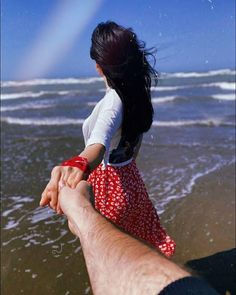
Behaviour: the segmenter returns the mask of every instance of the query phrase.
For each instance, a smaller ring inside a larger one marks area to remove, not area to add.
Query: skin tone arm
[[[84,173],[79,168],[73,167],[61,166],[57,166],[53,168],[51,174],[51,178],[42,194],[42,197],[40,202],[40,206],[44,206],[49,205],[53,209],[59,214],[63,213],[60,207],[58,200],[59,187],[59,183],[64,184],[74,189],[82,179],[86,179]],[[94,144],[85,148],[84,151],[79,156],[87,158],[89,164],[90,170],[95,169],[101,162],[103,158],[105,151],[105,147],[101,144]]]
[[[137,240],[122,232],[103,217],[93,208],[89,200],[92,196],[92,191],[87,182],[81,181],[75,190],[65,186],[61,189],[59,197],[60,205],[67,217],[70,230],[80,239],[93,291],[95,295],[103,294],[116,295],[125,294],[144,295],[142,294],[152,295],[157,294],[165,287],[174,281],[184,277],[189,276],[189,274],[170,261]]]
[[[75,188],[80,181],[86,178],[84,174],[80,169],[73,167],[67,167],[57,166],[52,169],[51,178],[44,190],[41,197],[40,206],[44,206],[49,205],[53,209],[59,214],[62,214],[63,212],[60,207],[58,200],[58,196],[60,183],[66,184],[68,187]],[[80,156],[87,158],[89,165],[91,171],[95,169],[101,162],[103,158],[105,151],[105,147],[100,144],[94,144],[84,149]],[[99,75],[103,77],[106,87],[107,85],[106,77],[105,77],[100,66],[96,63],[96,69]]]

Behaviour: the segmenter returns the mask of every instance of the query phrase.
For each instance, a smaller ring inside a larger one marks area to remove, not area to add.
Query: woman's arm
[[[87,159],[90,170],[94,169],[101,163],[106,149],[109,149],[109,147],[112,137],[121,125],[122,121],[122,103],[120,99],[116,93],[112,89],[106,94],[106,98],[103,102],[101,110],[96,118],[96,122],[91,133],[89,137],[86,141],[86,147],[80,156]],[[76,187],[79,182],[83,179],[86,179],[86,174],[78,168],[74,167],[66,166],[57,166],[53,168],[51,178],[42,195],[42,198],[40,204],[42,206],[48,205],[59,213],[62,212],[57,201],[60,188],[60,182],[64,185],[70,186],[72,189]]]
[[[101,162],[103,158],[105,151],[105,147],[101,144],[98,143],[87,146],[79,156],[87,159],[89,167],[90,172],[96,168]],[[61,178],[63,182],[63,184],[67,185],[73,189],[76,188],[76,187],[80,180],[85,179],[86,175],[79,168],[66,166],[64,170],[65,172],[63,176]]]
[[[58,195],[60,188],[60,182],[74,189],[82,179],[85,179],[86,177],[85,173],[77,167],[63,166],[57,166],[53,168],[51,174],[51,178],[44,191],[43,191],[40,203],[40,206],[44,206],[49,205],[53,209],[57,211],[58,214],[63,213],[59,205],[58,200]],[[83,152],[81,152],[79,156],[86,158],[88,161],[90,171],[94,170],[101,162],[103,158],[105,151],[105,147],[101,144],[96,143],[86,147]]]
[[[104,145],[97,143],[96,143],[86,147],[80,155],[82,157],[87,158],[89,165],[90,170],[93,170],[101,163],[105,153],[105,149]]]

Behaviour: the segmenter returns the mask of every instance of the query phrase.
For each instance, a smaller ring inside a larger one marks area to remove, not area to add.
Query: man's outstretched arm
[[[93,194],[90,187],[85,181],[81,181],[75,190],[65,187],[60,191],[59,201],[62,209],[68,218],[69,226],[72,232],[80,238],[81,243],[90,279],[94,294],[108,294],[112,295],[119,294],[136,294],[134,295],[145,294],[156,295],[168,285],[177,280],[189,276],[189,274],[161,255],[139,241],[122,232],[94,210],[89,200]]]

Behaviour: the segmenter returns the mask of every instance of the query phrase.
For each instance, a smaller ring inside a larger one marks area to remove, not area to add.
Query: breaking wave
[[[25,125],[44,126],[71,125],[79,125],[83,124],[84,120],[85,119],[80,119],[60,118],[45,118],[41,119],[25,118],[18,118],[8,117],[5,117],[1,118],[1,121],[10,124]]]
[[[80,119],[60,118],[61,117],[51,118],[36,119],[30,118],[19,118],[7,117],[3,117],[2,116],[1,121],[9,124],[26,125],[44,126],[53,125],[79,125],[83,124],[84,120],[85,119],[78,118]],[[152,125],[155,127],[171,127],[194,126],[210,127],[227,126],[235,126],[234,122],[226,122],[216,118],[217,119],[210,119],[188,120],[166,121],[160,121],[154,120]]]
[[[72,94],[77,94],[80,92],[78,91],[45,91],[33,92],[27,91],[29,92],[10,93],[6,94],[1,94],[1,100],[6,100],[24,98],[36,98],[44,96],[49,96],[53,95],[57,96],[62,96]]]
[[[166,96],[164,97],[156,97],[152,98],[152,103],[155,104],[160,104],[168,102],[172,102],[177,99],[181,97],[175,96]]]
[[[49,108],[54,107],[54,104],[48,104],[50,103],[45,104],[41,104],[27,103],[28,104],[23,104],[11,106],[1,106],[1,112],[12,111],[20,110],[33,109],[45,109]]]
[[[166,78],[192,78],[205,77],[209,77],[221,75],[235,75],[236,71],[235,70],[227,69],[222,69],[220,70],[215,70],[207,72],[185,72],[171,73],[167,73],[163,74],[163,77]]]
[[[90,84],[96,82],[103,81],[103,78],[97,77],[93,77],[89,78],[75,78],[55,79],[39,79],[20,81],[3,81],[2,83],[2,87],[10,87],[29,86],[48,85],[56,85],[61,84],[59,85],[78,84]]]
[[[224,126],[234,126],[236,125],[232,122],[227,122],[223,121],[220,119],[200,119],[196,120],[187,120],[169,121],[153,121],[153,126],[162,127],[173,127],[192,126],[213,127]]]
[[[235,90],[236,87],[234,82],[217,82],[215,83],[209,83],[199,84],[195,84],[180,86],[155,86],[151,87],[151,90],[154,91],[170,91],[182,89],[193,88],[197,88],[214,87],[219,88],[225,90]]]
[[[218,94],[212,95],[212,98],[220,100],[235,100],[236,96],[235,93],[231,93],[227,94]]]

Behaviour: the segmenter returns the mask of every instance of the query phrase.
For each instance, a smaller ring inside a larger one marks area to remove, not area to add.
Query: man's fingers
[[[95,199],[92,187],[87,181],[82,180],[77,184],[76,189],[81,194],[87,198],[87,200],[89,200],[91,204],[95,207]]]
[[[86,194],[87,192],[89,193],[93,193],[92,187],[90,183],[84,180],[82,180],[77,184],[76,189],[77,189],[82,193]]]

